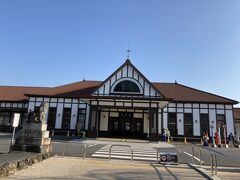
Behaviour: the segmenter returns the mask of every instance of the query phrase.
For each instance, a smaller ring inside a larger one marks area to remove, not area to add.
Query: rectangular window
[[[10,122],[10,113],[8,112],[0,112],[0,125],[8,125]]]
[[[78,118],[77,127],[78,125],[80,130],[84,130],[85,128],[86,113],[86,109],[79,109],[78,112]]]
[[[172,136],[176,136],[177,134],[177,114],[175,113],[168,113],[168,130],[170,131],[170,135]]]
[[[209,128],[209,115],[207,114],[200,114],[200,132],[202,136],[205,131],[205,133],[208,132],[208,135],[210,133]]]
[[[224,131],[223,126],[227,124],[226,123],[225,115],[221,114],[217,114],[216,117],[216,124],[217,126],[216,125],[217,129],[218,133],[220,128],[221,139],[222,138],[223,140],[224,136]],[[227,135],[227,132],[226,133]]]
[[[51,129],[55,129],[56,114],[57,110],[56,112],[57,109],[55,107],[51,107],[49,108],[48,117],[48,129],[53,130]]]
[[[71,108],[64,108],[63,113],[62,125],[62,129],[66,130],[70,129],[71,114]]]
[[[184,135],[189,137],[193,136],[193,120],[192,113],[184,113]]]

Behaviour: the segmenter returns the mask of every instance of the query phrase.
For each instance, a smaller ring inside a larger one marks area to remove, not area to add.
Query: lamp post
[[[212,141],[212,147],[214,147],[215,149],[216,145],[214,139],[214,127],[212,123],[211,127]]]
[[[226,135],[227,137],[226,132],[226,125],[222,125],[224,134],[224,139],[225,147],[228,148],[229,148],[227,143],[226,142]]]
[[[218,129],[218,143],[220,144],[217,144],[221,146],[221,126],[219,126]]]

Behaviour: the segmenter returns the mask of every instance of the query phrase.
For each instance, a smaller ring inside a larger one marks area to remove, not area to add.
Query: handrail
[[[77,143],[77,144],[85,146],[84,147],[84,152],[83,157],[85,160],[87,148],[86,144],[82,143]],[[65,143],[64,142],[63,147],[62,157],[64,157],[65,152],[66,148],[66,144],[67,144],[69,143]]]
[[[179,155],[180,159],[179,157],[180,163],[181,166],[182,162],[182,151],[179,146],[178,148],[177,146],[177,150],[179,151]]]
[[[217,170],[218,172],[217,166],[217,162],[216,153],[211,152],[210,158],[211,166],[211,172],[213,177],[214,174],[217,175]]]
[[[131,161],[133,161],[133,149],[131,145],[115,144],[113,144],[110,146],[109,153],[109,161],[111,158],[112,147],[116,146],[129,147],[131,150]]]

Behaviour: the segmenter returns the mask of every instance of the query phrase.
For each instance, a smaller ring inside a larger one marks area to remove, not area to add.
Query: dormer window
[[[127,78],[128,79],[123,78],[125,79],[121,79],[114,83],[114,84],[111,89],[111,93],[120,94],[143,94],[143,91],[141,86],[136,80]]]
[[[127,92],[136,93],[140,93],[140,89],[139,88],[134,82],[128,80],[124,80],[126,81],[123,81],[117,84],[115,87],[113,91],[116,92]]]

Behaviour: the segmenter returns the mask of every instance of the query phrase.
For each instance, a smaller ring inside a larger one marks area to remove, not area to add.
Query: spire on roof
[[[127,52],[127,59],[129,59],[129,57],[131,50],[128,48],[126,52]]]

